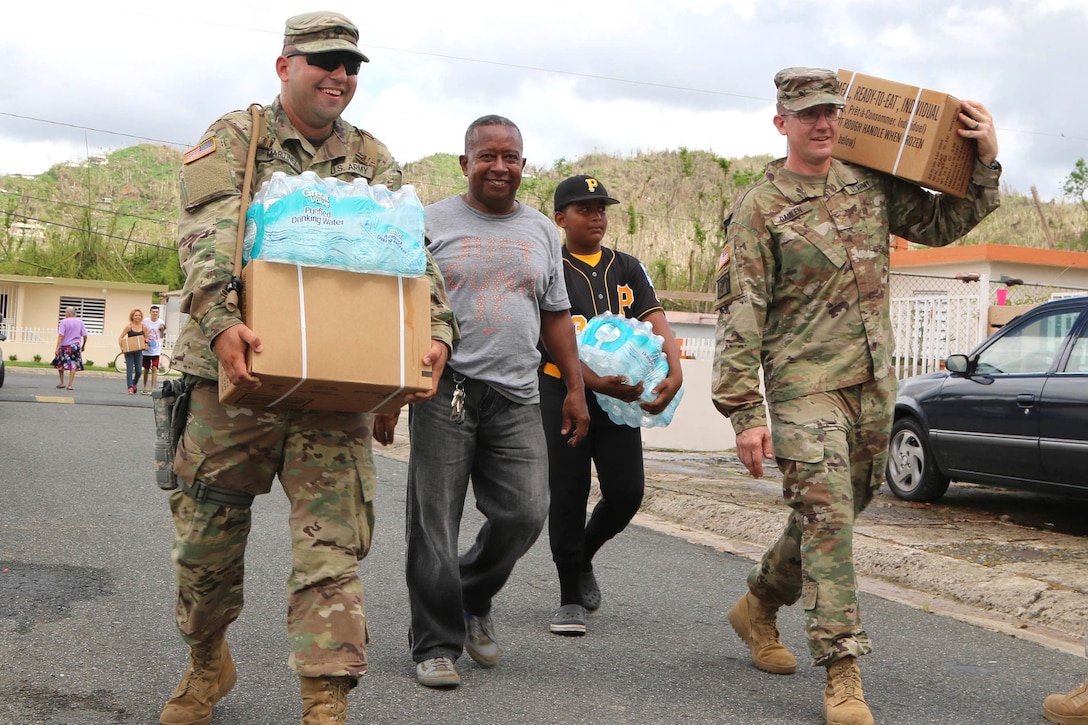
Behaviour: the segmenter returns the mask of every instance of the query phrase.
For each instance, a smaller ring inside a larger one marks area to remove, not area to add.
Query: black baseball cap
[[[557,187],[554,194],[554,212],[562,211],[567,205],[576,202],[600,199],[606,204],[620,204],[619,200],[610,197],[604,185],[594,177],[586,175],[576,175],[563,180]]]

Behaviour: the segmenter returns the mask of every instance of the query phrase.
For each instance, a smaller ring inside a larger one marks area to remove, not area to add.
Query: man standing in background
[[[149,312],[151,317],[143,319],[143,324],[147,346],[144,351],[142,360],[143,374],[143,385],[142,394],[149,396],[156,385],[162,347],[162,343],[166,327],[165,323],[159,319],[160,309],[158,305],[152,305]]]

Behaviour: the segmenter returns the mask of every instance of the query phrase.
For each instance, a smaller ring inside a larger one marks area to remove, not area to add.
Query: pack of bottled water
[[[651,402],[655,399],[654,388],[667,377],[669,370],[668,360],[662,350],[663,338],[655,334],[650,323],[606,312],[591,318],[578,336],[579,358],[599,376],[623,376],[632,386],[642,380],[645,386],[640,401]],[[613,422],[634,427],[661,427],[669,425],[684,392],[683,385],[668,406],[659,414],[653,416],[641,408],[638,401],[629,403],[595,392],[598,403]]]
[[[370,186],[364,178],[348,182],[333,178],[322,178],[310,170],[296,176],[277,171],[255,194],[248,210],[244,240],[243,261],[257,259],[360,272],[407,276],[422,276],[426,269],[426,254],[424,248],[424,211],[413,186],[407,185],[394,192],[383,185]]]

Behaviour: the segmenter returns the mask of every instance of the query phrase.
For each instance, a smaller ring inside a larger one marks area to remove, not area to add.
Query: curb
[[[1083,632],[1088,620],[1088,597],[1079,592],[1057,589],[1047,582],[932,553],[869,535],[861,518],[854,532],[854,563],[861,590],[1049,646],[1071,654],[1085,656]],[[660,521],[682,528],[681,536],[704,533],[696,542],[757,561],[780,535],[788,510],[783,506],[769,510],[714,500],[704,496],[657,488],[648,483],[643,506],[634,523],[660,529]],[[699,511],[699,527],[689,526],[692,511]]]
[[[1085,657],[1084,629],[1088,623],[1088,596],[1081,592],[1062,588],[1021,573],[1009,573],[887,540],[870,532],[863,515],[855,527],[854,558],[859,590],[1078,656]],[[780,536],[788,511],[786,505],[738,504],[654,484],[649,475],[655,456],[647,455],[647,484],[642,506],[632,523],[754,561]],[[374,448],[374,454],[403,462],[408,461],[409,449],[406,416],[401,415],[393,445]],[[596,485],[589,506],[595,505]]]

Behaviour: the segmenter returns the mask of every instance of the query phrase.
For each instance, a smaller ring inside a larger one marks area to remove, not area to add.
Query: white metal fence
[[[4,323],[0,323],[0,332],[3,332],[7,337],[7,341],[13,343],[54,343],[58,334],[56,328],[45,328],[17,327]]]
[[[925,295],[921,296],[894,298],[890,301],[892,325],[895,345],[894,372],[898,379],[937,370],[952,351],[967,352],[980,341],[979,322],[981,313],[978,296],[952,296],[942,297]]]
[[[1064,296],[1088,294],[1088,290],[1060,287],[1020,284],[1008,285],[999,281],[992,281],[985,275],[971,275],[964,277],[941,277],[921,275],[891,274],[889,282],[889,305],[895,345],[894,371],[897,379],[939,370],[950,353],[968,353],[992,332],[989,326],[989,308],[999,303],[999,296],[1009,305],[1036,303]],[[709,324],[697,335],[690,333],[678,341],[682,358],[712,361],[714,350],[714,326]]]

